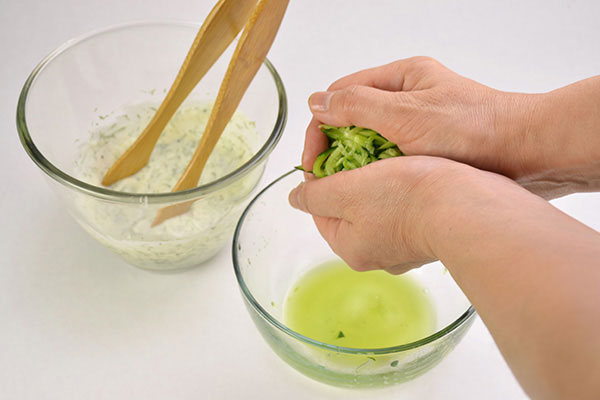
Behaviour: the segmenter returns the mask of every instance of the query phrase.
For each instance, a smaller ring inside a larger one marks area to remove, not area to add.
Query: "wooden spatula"
[[[205,131],[191,160],[172,191],[179,191],[189,189],[196,186],[206,163],[224,129],[240,102],[245,92],[258,70],[271,46],[285,13],[289,0],[260,0],[244,29],[220,88]],[[193,201],[180,203],[160,209],[151,226],[154,226],[169,218],[182,214],[188,211]]]
[[[174,82],[156,113],[138,138],[112,166],[102,180],[102,184],[106,186],[111,185],[119,180],[136,173],[147,164],[156,143],[163,130],[177,109],[205,74],[225,50],[245,25],[257,3],[257,0],[219,0],[210,13],[201,27],[182,65]]]

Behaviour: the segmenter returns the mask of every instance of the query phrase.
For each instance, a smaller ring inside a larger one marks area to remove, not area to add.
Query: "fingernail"
[[[312,94],[309,98],[309,106],[312,111],[319,112],[326,112],[329,108],[330,102],[333,92],[317,92]]]
[[[301,209],[301,207],[299,199],[299,193],[301,189],[302,183],[301,184],[291,191],[289,195],[289,202],[291,206],[297,209]]]

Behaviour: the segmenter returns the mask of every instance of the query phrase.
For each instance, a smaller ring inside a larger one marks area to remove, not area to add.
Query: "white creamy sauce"
[[[158,226],[151,227],[156,211],[165,205],[132,204],[116,203],[88,197],[76,198],[77,207],[80,212],[76,217],[90,234],[133,264],[145,268],[165,270],[191,267],[213,256],[228,240],[241,211],[241,206],[255,187],[262,173],[262,166],[233,183],[194,202],[189,212],[167,220]],[[147,165],[137,173],[114,184],[109,188],[121,192],[140,193],[161,193],[170,192],[190,160],[203,133],[210,114],[212,104],[191,104],[180,107],[163,132]],[[75,177],[96,186],[101,186],[101,180],[108,169],[135,140],[157,110],[154,106],[145,104],[126,108],[123,113],[92,132],[90,140],[80,146],[80,151],[75,168]],[[232,172],[250,159],[259,147],[259,137],[254,123],[238,112],[234,115],[221,136],[203,171],[199,184],[208,183]]]

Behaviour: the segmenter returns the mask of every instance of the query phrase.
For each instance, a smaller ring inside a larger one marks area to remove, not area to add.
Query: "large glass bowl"
[[[235,272],[247,310],[258,329],[266,341],[277,354],[290,365],[307,376],[332,385],[348,387],[378,387],[407,381],[431,369],[457,345],[473,322],[476,314],[470,303],[441,263],[433,263],[406,273],[418,282],[431,300],[436,316],[435,330],[428,336],[411,343],[400,343],[396,346],[387,348],[346,348],[323,343],[294,331],[284,324],[283,307],[287,292],[307,270],[335,257],[326,243],[320,236],[310,216],[292,208],[288,203],[288,193],[303,180],[302,172],[292,171],[277,179],[256,196],[244,212],[234,233],[233,260]]]
[[[89,140],[91,131],[98,125],[107,124],[123,109],[133,104],[148,103],[159,104],[173,81],[199,28],[195,23],[143,22],[111,27],[67,42],[44,59],[29,76],[20,95],[17,112],[17,125],[21,141],[28,154],[48,179],[50,185],[63,201],[69,212],[89,234],[130,263],[141,268],[164,271],[188,268],[197,265],[216,254],[230,239],[236,222],[262,175],[267,157],[282,135],[287,113],[286,95],[281,79],[271,63],[265,60],[237,109],[256,125],[257,139],[248,141],[253,155],[242,165],[226,175],[193,189],[174,193],[124,193],[82,181],[74,167],[82,144]],[[228,65],[234,46],[230,46],[189,96],[183,106],[191,102],[200,104],[213,102]],[[137,227],[148,227],[159,208],[190,200],[194,203],[183,224],[177,217],[145,231]]]

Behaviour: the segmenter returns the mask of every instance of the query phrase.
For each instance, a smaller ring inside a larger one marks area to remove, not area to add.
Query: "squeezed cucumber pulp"
[[[373,349],[390,347],[410,343],[426,337],[435,332],[435,313],[433,305],[424,289],[415,279],[405,275],[392,275],[384,271],[355,272],[339,259],[324,263],[308,271],[292,286],[285,300],[283,317],[286,325],[293,330],[311,339],[341,347],[364,349]]]

